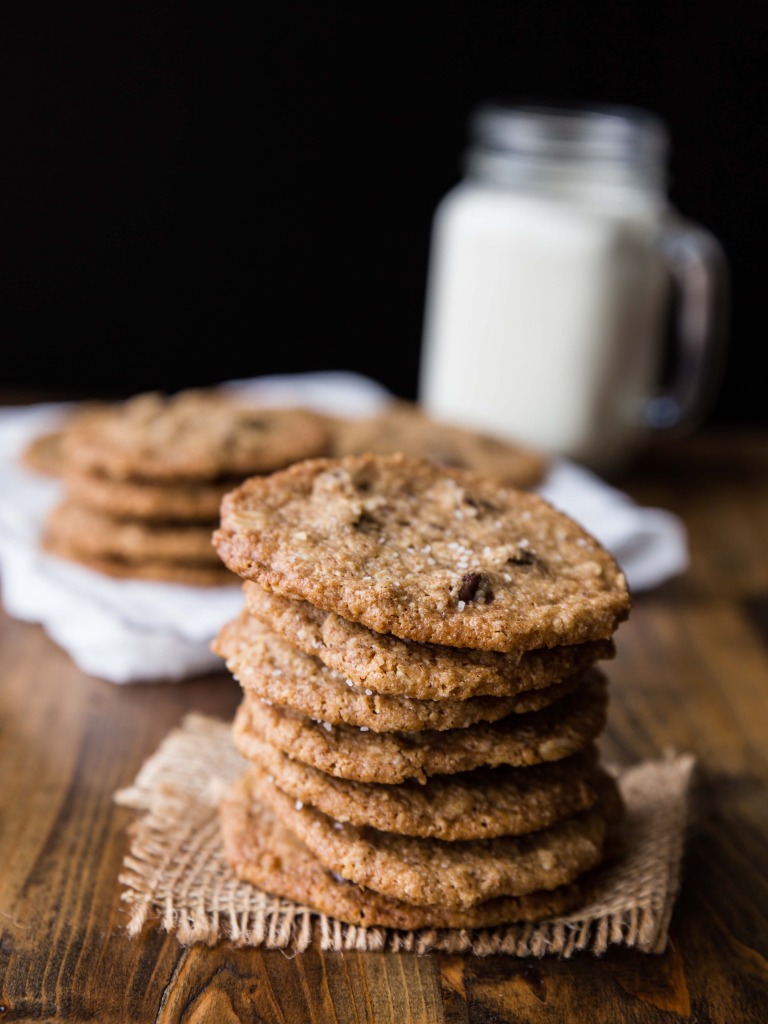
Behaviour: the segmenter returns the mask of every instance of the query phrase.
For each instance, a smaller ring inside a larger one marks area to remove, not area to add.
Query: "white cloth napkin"
[[[61,403],[0,409],[0,579],[4,609],[15,618],[41,624],[52,639],[67,651],[83,672],[114,683],[176,681],[221,667],[221,659],[208,648],[220,626],[236,615],[243,603],[239,584],[203,588],[107,577],[39,551],[38,540],[47,511],[63,494],[62,484],[21,467],[17,457],[31,438],[55,428],[70,407]],[[580,466],[563,461],[556,463],[539,491],[554,505],[571,515],[602,542],[619,561],[634,592],[648,589],[685,570],[688,563],[687,533],[679,519],[665,510],[642,507]],[[328,372],[228,382],[226,386],[250,396],[261,404],[302,405],[339,415],[358,416],[373,412],[391,396],[376,382],[356,374]]]

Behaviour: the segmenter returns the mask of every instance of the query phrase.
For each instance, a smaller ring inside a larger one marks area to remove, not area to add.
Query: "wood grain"
[[[570,960],[374,953],[325,953],[316,947],[293,958],[277,950],[183,947],[150,924],[137,940],[127,937],[117,881],[132,813],[111,803],[114,790],[127,784],[167,732],[192,710],[231,718],[240,690],[224,671],[179,684],[117,686],[85,676],[38,628],[0,616],[0,1020],[192,1024],[241,1022],[340,1022],[484,1024],[531,1022],[766,1024],[768,1017],[768,439],[763,434],[708,434],[662,449],[619,484],[639,501],[676,510],[689,528],[693,564],[686,575],[636,599],[631,619],[618,631],[618,656],[610,666],[611,708],[602,746],[606,756],[626,764],[673,748],[694,751],[699,759],[696,810],[686,851],[683,887],[673,918],[671,947],[660,957],[614,948],[600,960],[584,954]]]

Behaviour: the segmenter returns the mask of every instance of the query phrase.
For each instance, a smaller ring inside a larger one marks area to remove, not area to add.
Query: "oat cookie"
[[[576,676],[545,689],[508,697],[478,697],[465,700],[422,700],[405,696],[378,694],[369,688],[361,689],[311,655],[305,654],[285,641],[247,613],[242,613],[238,618],[223,626],[211,646],[213,651],[223,657],[229,670],[248,693],[271,703],[290,708],[308,717],[338,725],[365,727],[377,732],[457,729],[482,721],[492,722],[512,713],[520,714],[545,707],[577,687],[581,677]]]
[[[160,522],[164,521],[218,523],[220,505],[224,494],[242,482],[242,477],[227,477],[205,482],[185,481],[167,483],[130,479],[112,479],[102,475],[69,469],[63,472],[68,495],[77,504],[112,517],[127,518]]]
[[[329,442],[328,429],[320,417],[307,410],[254,408],[222,392],[201,389],[183,391],[171,396],[158,393],[142,394],[107,408],[70,428],[64,437],[66,460],[81,471],[118,479],[161,480],[214,480],[227,475],[245,476],[249,474],[269,472],[297,460],[325,453]]]
[[[264,478],[252,478],[225,496],[214,541],[223,561],[232,571],[286,597],[304,600],[375,630],[421,642],[500,651],[520,651],[610,638],[629,613],[630,599],[625,579],[611,555],[575,522],[535,494],[506,488],[483,477],[404,456],[366,456],[305,461]]]
[[[45,528],[48,537],[86,555],[117,558],[125,562],[145,562],[157,559],[168,561],[184,561],[218,567],[220,562],[212,546],[211,537],[215,524],[162,523],[158,524],[126,519],[115,519],[66,499],[50,511]]]
[[[156,558],[145,561],[126,561],[117,557],[101,556],[80,551],[67,543],[49,535],[43,539],[42,548],[49,553],[104,575],[122,579],[138,579],[194,586],[233,586],[238,584],[238,578],[224,567],[213,564],[188,561],[175,561]]]
[[[27,468],[42,474],[56,477],[62,476],[67,468],[64,439],[68,429],[86,421],[89,416],[99,414],[108,407],[108,403],[96,401],[80,402],[59,416],[57,426],[31,438],[22,450],[20,456],[20,463]]]
[[[599,766],[594,749],[565,760],[523,768],[500,767],[432,777],[422,784],[412,780],[394,785],[355,782],[330,776],[287,756],[266,740],[250,737],[248,757],[265,771],[277,787],[295,801],[313,806],[335,820],[399,834],[435,838],[448,841],[525,834],[545,828],[594,806],[605,774]]]
[[[269,592],[251,581],[243,581],[244,602],[250,613],[296,647],[319,658],[325,664],[359,686],[381,693],[405,694],[419,699],[465,699],[477,696],[508,696],[549,687],[554,683],[578,674],[599,660],[607,660],[615,657],[615,645],[611,639],[517,653],[482,651],[405,641],[390,634],[381,634],[303,601],[291,600]]]
[[[400,453],[421,457],[448,467],[469,469],[493,478],[509,486],[528,488],[542,482],[549,466],[549,460],[544,454],[524,445],[434,418],[418,405],[404,401],[391,403],[375,416],[359,420],[338,421],[333,430],[333,455],[340,456],[369,453],[380,454]]]
[[[232,738],[242,754],[248,759],[251,736],[262,742],[265,737],[285,754],[328,774],[361,782],[396,784],[410,778],[425,781],[429,776],[502,765],[523,766],[559,760],[580,752],[590,746],[605,726],[607,703],[606,679],[594,668],[577,690],[545,709],[525,715],[510,715],[496,723],[483,723],[464,728],[439,731],[378,733],[349,726],[332,726],[246,696],[235,715]]]
[[[447,842],[437,839],[411,837],[338,822],[312,807],[293,800],[268,781],[262,769],[254,768],[250,773],[250,785],[255,798],[267,807],[310,849],[327,868],[364,887],[416,905],[439,905],[451,909],[465,909],[499,896],[517,896],[567,885],[601,862],[607,823],[606,816],[598,806],[543,830],[521,836]]]
[[[233,785],[220,806],[223,839],[226,857],[236,876],[268,892],[297,902],[339,920],[359,926],[407,929],[428,928],[481,928],[519,921],[535,921],[571,910],[584,901],[584,891],[579,883],[518,897],[504,897],[488,901],[465,910],[450,910],[441,906],[416,906],[367,890],[332,873],[266,808],[253,798],[246,776]]]
[[[20,461],[23,466],[43,475],[58,477],[64,472],[63,446],[63,431],[57,430],[38,435],[30,440],[21,453]]]

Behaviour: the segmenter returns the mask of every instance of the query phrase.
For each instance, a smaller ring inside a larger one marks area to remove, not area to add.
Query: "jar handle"
[[[670,381],[667,387],[649,400],[644,411],[645,426],[654,430],[687,432],[699,424],[712,403],[723,373],[727,344],[728,270],[726,258],[718,240],[700,225],[682,218],[674,212],[663,229],[660,239],[660,249],[672,282],[673,335],[670,342]]]

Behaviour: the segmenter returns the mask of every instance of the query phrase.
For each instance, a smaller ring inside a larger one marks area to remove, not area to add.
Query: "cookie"
[[[21,452],[20,461],[23,466],[36,472],[44,475],[57,477],[62,475],[64,470],[63,443],[64,432],[60,430],[46,432],[31,439]]]
[[[527,446],[458,425],[435,419],[418,405],[403,401],[397,401],[388,405],[377,415],[363,419],[338,421],[333,429],[332,453],[335,457],[368,453],[385,454],[399,453],[420,457],[447,467],[468,469],[493,478],[508,486],[529,488],[543,481],[549,467],[549,459],[542,453]]]
[[[267,591],[251,581],[243,581],[245,604],[250,613],[296,647],[319,658],[323,663],[360,687],[382,693],[404,694],[419,699],[466,699],[481,695],[502,697],[550,687],[554,683],[578,674],[599,660],[608,660],[616,655],[612,639],[520,653],[501,653],[410,642],[388,634],[381,634],[303,601],[295,601]]]
[[[498,722],[442,731],[378,733],[364,729],[315,721],[283,707],[272,706],[246,695],[236,713],[233,725],[233,741],[244,757],[249,758],[249,742],[252,737],[261,742],[265,737],[284,753],[327,774],[356,781],[397,784],[411,777],[424,782],[429,776],[502,765],[523,766],[570,757],[590,746],[605,726],[607,704],[606,678],[594,668],[576,691],[544,709],[524,715],[509,715]]]
[[[109,516],[160,522],[164,521],[217,523],[221,501],[225,493],[243,481],[240,477],[230,477],[208,482],[183,481],[167,483],[128,479],[113,479],[93,473],[84,473],[69,468],[62,471],[69,496],[77,504]]]
[[[425,643],[513,652],[611,638],[620,622],[628,616],[631,603],[626,581],[613,557],[577,523],[535,494],[503,487],[483,477],[405,456],[364,456],[309,460],[262,478],[251,478],[225,496],[214,543],[225,564],[234,572],[286,597],[304,600],[377,631]]]
[[[405,836],[335,821],[315,808],[293,800],[270,782],[262,769],[254,768],[249,774],[250,789],[258,802],[267,806],[328,869],[361,886],[415,905],[437,905],[450,909],[466,909],[496,897],[524,895],[569,884],[600,863],[607,825],[606,814],[598,807],[562,821],[549,828],[521,836],[447,842],[437,839]]]
[[[238,618],[222,627],[211,646],[213,651],[224,658],[228,669],[248,693],[267,702],[290,708],[308,717],[338,725],[364,727],[377,732],[435,730],[454,729],[485,721],[491,722],[513,713],[524,713],[545,707],[577,687],[581,679],[576,676],[546,689],[509,697],[478,697],[465,700],[423,700],[395,695],[379,694],[369,689],[360,689],[313,656],[305,654],[272,632],[250,615],[242,613]]]
[[[328,429],[320,417],[307,410],[258,408],[239,402],[225,393],[200,389],[183,391],[173,395],[146,393],[109,407],[70,428],[64,438],[66,460],[80,471],[116,479],[133,479],[171,482],[178,480],[214,480],[230,475],[242,478],[248,474],[269,472],[294,461],[326,452],[329,442]]]
[[[432,928],[481,928],[522,921],[536,921],[572,910],[584,901],[585,890],[580,883],[518,897],[502,897],[462,910],[450,910],[442,906],[415,906],[360,887],[329,871],[268,809],[253,798],[245,776],[234,784],[220,805],[221,829],[226,859],[237,877],[277,896],[292,900],[341,921],[358,926],[405,929]]]
[[[91,510],[68,499],[53,508],[48,515],[45,526],[46,536],[59,545],[66,545],[72,550],[89,556],[117,558],[124,562],[147,562],[154,559],[193,562],[218,568],[221,564],[210,540],[215,524],[164,523],[156,524],[127,519],[116,519]]]
[[[64,475],[67,468],[65,453],[65,435],[72,428],[84,423],[90,416],[99,414],[109,406],[107,402],[93,401],[81,402],[61,413],[55,428],[32,437],[22,449],[19,460],[23,466],[41,474],[57,477]]]
[[[233,586],[239,583],[238,578],[222,565],[196,563],[192,561],[176,561],[156,558],[145,561],[137,560],[128,561],[106,555],[100,556],[83,552],[49,535],[41,543],[42,549],[48,553],[75,563],[100,574],[120,579],[137,579],[193,586]]]
[[[399,834],[435,838],[448,841],[523,834],[543,829],[595,805],[604,772],[598,765],[594,749],[562,761],[522,768],[499,767],[431,777],[424,784],[410,780],[397,785],[362,783],[333,777],[291,758],[266,741],[251,736],[248,749],[250,759],[261,767],[276,786],[292,799],[313,806],[335,820]]]

